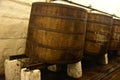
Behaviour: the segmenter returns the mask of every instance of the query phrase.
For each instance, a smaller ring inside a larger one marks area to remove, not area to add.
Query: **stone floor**
[[[67,76],[65,68],[63,71],[55,73],[56,72],[52,72],[45,70],[42,72],[42,80],[120,80],[120,56],[119,58],[115,58],[113,61],[112,59],[108,65],[102,65],[98,64],[94,65],[89,65],[83,69],[83,74],[82,78],[76,79],[72,78],[68,76]]]

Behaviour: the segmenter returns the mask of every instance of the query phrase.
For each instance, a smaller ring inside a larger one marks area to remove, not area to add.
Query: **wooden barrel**
[[[36,59],[40,61],[45,63],[56,64],[60,64],[73,63],[78,61],[81,60],[83,52],[85,36],[86,29],[87,15],[87,11],[84,9],[67,5],[51,3],[44,3],[36,2],[38,3],[33,3],[31,13],[29,25],[28,34],[26,45],[26,55],[30,57],[31,58]]]
[[[87,21],[88,19],[87,23],[86,34],[85,49],[85,53],[87,54],[94,55],[104,54],[107,49],[108,44],[110,36],[109,36],[112,24],[112,17],[107,15],[96,13],[88,13],[88,17]]]
[[[111,32],[111,37],[109,45],[109,50],[120,50],[120,20],[118,19],[113,19],[113,24]]]

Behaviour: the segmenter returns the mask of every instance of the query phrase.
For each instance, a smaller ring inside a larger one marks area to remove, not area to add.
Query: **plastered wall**
[[[25,49],[26,38],[28,25],[29,21],[29,18],[31,7],[32,2],[41,1],[39,2],[44,2],[47,0],[0,0],[0,75],[4,73],[4,60],[8,58],[8,56],[13,55],[19,54],[23,54]]]

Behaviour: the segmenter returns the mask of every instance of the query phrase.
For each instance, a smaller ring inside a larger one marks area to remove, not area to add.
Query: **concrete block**
[[[22,68],[24,69],[21,69],[21,80],[41,80],[41,74],[40,70],[36,69],[37,70],[27,70],[26,68]]]
[[[21,67],[21,62],[17,60],[5,60],[5,76],[6,80],[21,80],[20,76],[21,77],[20,75]]]
[[[109,64],[108,63],[108,53],[105,53],[105,54],[99,57],[99,63],[105,65]]]
[[[30,58],[19,58],[21,59],[16,59],[12,60],[6,59],[4,64],[5,68],[5,74],[6,80],[21,80],[21,69],[22,67],[26,67],[28,65],[33,62]]]
[[[68,64],[67,67],[67,72],[68,76],[75,78],[79,78],[82,77],[82,70],[81,61],[78,62],[73,64]]]
[[[48,70],[55,72],[57,71],[57,66],[55,65],[50,65],[52,66],[48,66]]]
[[[21,80],[26,80],[25,73],[26,68],[22,68],[21,71]]]

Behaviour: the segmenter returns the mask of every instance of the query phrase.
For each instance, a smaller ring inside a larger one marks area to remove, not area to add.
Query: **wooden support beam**
[[[20,54],[22,55],[13,55],[8,58],[11,60],[24,58],[29,58],[24,54]]]

